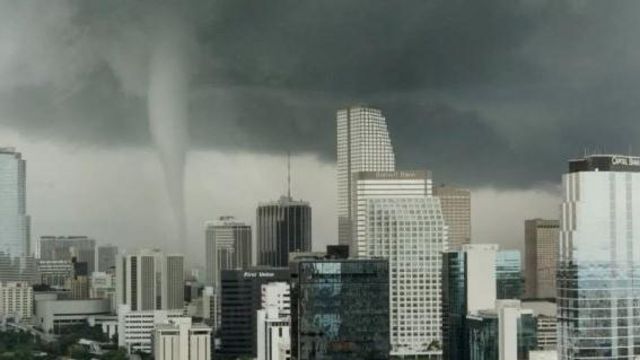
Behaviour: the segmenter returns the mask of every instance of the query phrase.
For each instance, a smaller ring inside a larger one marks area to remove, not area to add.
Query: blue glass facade
[[[467,327],[469,355],[469,360],[500,360],[500,337],[507,338],[513,334],[499,334],[499,321],[496,313],[484,313],[474,316],[468,316],[467,321]],[[535,317],[531,314],[522,314],[517,321],[517,359],[513,360],[529,360],[529,351],[534,350],[537,345],[537,326]]]
[[[375,260],[303,260],[294,264],[292,295],[292,355],[294,359],[304,360],[311,359],[388,359],[390,351],[389,310],[389,268],[387,260],[377,259]]]
[[[496,281],[497,299],[521,299],[524,288],[524,280],[522,274],[522,270],[520,252],[516,250],[502,250],[497,253],[496,262]]]
[[[454,252],[444,252],[442,280],[443,297],[442,305],[443,307],[443,359],[450,360],[468,359],[469,353],[466,326],[466,317],[467,313],[465,275],[465,254],[460,251]]]

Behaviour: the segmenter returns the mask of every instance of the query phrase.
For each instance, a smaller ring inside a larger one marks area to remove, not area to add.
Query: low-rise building
[[[0,314],[3,318],[10,317],[19,320],[31,318],[33,311],[33,288],[26,282],[8,282],[0,284]]]
[[[110,312],[110,301],[102,299],[88,299],[84,300],[39,300],[36,305],[36,317],[34,323],[40,327],[46,332],[58,333],[61,327],[85,323],[89,317],[99,315],[108,315]]]
[[[128,304],[118,306],[118,345],[126,349],[130,353],[139,351],[147,353],[152,353],[152,336],[156,325],[161,324],[167,324],[171,320],[183,317],[183,309],[165,310],[150,310],[132,311]]]
[[[157,324],[153,332],[153,354],[156,360],[211,360],[211,328],[203,324],[192,324],[191,318],[176,318],[170,320],[165,324]]]

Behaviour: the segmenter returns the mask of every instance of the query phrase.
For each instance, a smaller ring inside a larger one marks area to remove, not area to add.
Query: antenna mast
[[[289,199],[291,199],[291,164],[290,159],[291,155],[289,150],[287,153],[287,187],[288,191],[287,194]]]

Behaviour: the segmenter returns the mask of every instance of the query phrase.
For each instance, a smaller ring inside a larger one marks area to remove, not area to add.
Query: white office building
[[[291,307],[290,300],[290,285],[286,282],[273,282],[261,286],[261,302],[262,308],[257,311],[257,360],[287,360],[291,359],[290,324]]]
[[[358,172],[352,175],[353,183],[351,199],[353,224],[352,228],[353,232],[350,250],[350,255],[354,257],[364,257],[371,256],[367,248],[367,243],[368,239],[367,232],[367,205],[369,200],[374,199],[395,198],[393,199],[406,198],[424,198],[432,195],[432,183],[428,171],[390,171],[368,172]]]
[[[236,220],[231,216],[222,216],[218,221],[207,223],[205,243],[206,271],[206,281],[208,286],[214,286],[219,288],[219,278],[221,270],[232,270],[238,268],[249,268],[252,264],[252,233],[251,226]]]
[[[116,304],[129,304],[133,311],[144,310],[157,310],[182,309],[184,305],[184,257],[180,255],[166,255],[158,250],[141,250],[137,253],[118,256],[116,263]]]
[[[561,360],[600,359],[632,360],[640,358],[640,308],[638,302],[640,298],[640,157],[613,155],[591,155],[584,158],[569,161],[569,172],[562,177],[563,201],[561,208],[560,231],[560,248],[557,274],[558,336],[558,353]]]
[[[386,120],[380,110],[365,106],[354,106],[337,111],[337,166],[339,243],[345,245],[351,245],[352,229],[352,198],[353,174],[364,171],[395,171],[395,156],[387,128]]]
[[[442,310],[441,302],[442,282],[442,252],[446,249],[447,233],[438,197],[424,196],[377,198],[368,199],[366,209],[366,240],[365,255],[372,257],[384,257],[389,259],[390,272],[391,356],[408,357],[422,356],[436,359],[442,352],[436,344],[441,344]]]
[[[32,317],[33,309],[33,289],[27,282],[10,282],[0,284],[0,317],[5,318],[10,317],[20,321],[24,319],[29,319]]]
[[[192,324],[191,318],[176,318],[168,320],[168,323],[156,325],[153,334],[153,355],[156,360],[211,360],[211,328],[205,325],[199,324]]]
[[[26,213],[26,161],[22,158],[21,153],[16,152],[14,148],[0,148],[0,251],[12,257],[22,257],[31,255],[30,240],[30,218]]]
[[[152,353],[152,335],[157,324],[168,324],[170,319],[183,318],[183,310],[154,310],[132,311],[129,305],[120,305],[118,308],[118,346],[123,347],[130,353],[140,351],[148,353]]]
[[[102,299],[68,300],[55,300],[49,297],[36,302],[36,319],[35,323],[46,332],[50,332],[59,333],[63,327],[86,323],[90,317],[95,316],[109,315],[111,311],[110,301]]]

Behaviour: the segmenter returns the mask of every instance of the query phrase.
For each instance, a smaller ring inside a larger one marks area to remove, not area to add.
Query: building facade
[[[471,236],[471,194],[470,190],[446,185],[443,185],[434,187],[434,195],[439,197],[444,217],[449,230],[449,245],[451,249],[466,244],[470,244]]]
[[[9,282],[0,284],[0,317],[4,318],[11,317],[20,321],[24,319],[31,319],[33,312],[33,289],[28,282]]]
[[[97,249],[97,259],[98,263],[97,267],[97,271],[102,272],[115,272],[115,263],[118,250],[117,246],[108,245],[103,246],[99,246]]]
[[[207,224],[205,244],[206,268],[206,279],[207,285],[217,287],[219,286],[220,270],[231,270],[239,268],[249,268],[252,264],[252,233],[251,226],[241,222],[237,221],[231,216],[220,217],[217,222]]]
[[[0,252],[4,253],[11,257],[23,257],[32,255],[30,243],[30,218],[26,211],[26,162],[22,157],[21,153],[16,152],[14,148],[0,148]]]
[[[561,208],[559,257],[557,275],[558,335],[558,351],[560,359],[569,360],[590,358],[627,360],[640,356],[640,281],[640,196],[640,157],[613,155],[592,155],[584,158],[569,161],[569,173],[563,175],[563,201]]]
[[[63,288],[67,280],[72,278],[74,275],[74,267],[72,261],[60,260],[39,260],[38,265],[40,277],[40,283],[48,285],[55,288]]]
[[[32,285],[39,283],[40,279],[38,269],[38,264],[37,259],[32,256],[12,256],[6,253],[0,252],[0,282],[26,282]]]
[[[390,354],[389,265],[387,259],[313,259],[308,257],[297,260],[291,264],[292,274],[292,327],[291,336],[292,358],[300,360],[317,359],[388,359]]]
[[[337,111],[337,171],[338,193],[338,211],[339,243],[343,245],[351,245],[353,232],[352,225],[352,210],[353,174],[364,171],[395,171],[395,155],[389,135],[385,118],[380,110],[365,106],[354,106]]]
[[[443,360],[467,360],[470,355],[468,333],[467,314],[494,308],[496,299],[496,280],[495,271],[498,246],[491,244],[475,244],[471,245],[462,245],[459,249],[446,251],[443,255],[442,287],[443,341]]]
[[[290,295],[290,285],[286,282],[275,282],[264,284],[261,289],[262,307],[257,313],[257,360],[287,360],[291,358],[290,339],[290,316],[291,312]]]
[[[55,300],[47,299],[36,302],[36,316],[35,323],[46,332],[60,333],[64,327],[82,324],[85,324],[90,317],[110,314],[111,308],[109,300],[100,299],[78,300]]]
[[[496,261],[496,281],[497,299],[521,299],[524,291],[524,280],[522,274],[521,258],[519,250],[501,250],[497,252]]]
[[[559,245],[559,220],[532,219],[525,221],[525,276],[526,298],[549,299],[556,297],[556,275]]]
[[[312,246],[312,211],[308,202],[294,200],[290,197],[284,196],[277,201],[258,205],[257,213],[257,234],[258,266],[287,267],[289,252],[304,251],[310,251]]]
[[[83,262],[87,263],[87,275],[96,270],[95,263],[96,254],[95,247],[95,240],[84,236],[42,236],[40,239],[40,260],[60,260],[71,261],[73,257],[78,262]]]
[[[142,352],[147,353],[152,353],[153,349],[152,343],[153,333],[158,324],[167,324],[172,320],[184,318],[182,309],[168,310],[154,310],[132,311],[129,305],[119,305],[117,313],[118,315],[118,346],[126,349],[128,353]]]
[[[168,320],[168,323],[156,325],[153,334],[153,355],[156,360],[211,360],[211,328],[202,324],[193,324],[190,318],[176,318]]]
[[[288,282],[290,277],[288,268],[255,267],[243,270],[222,270],[221,275],[221,299],[220,303],[221,313],[220,331],[221,335],[221,347],[217,355],[222,358],[257,357],[257,311],[262,307],[262,285],[274,282]]]
[[[405,357],[440,358],[442,337],[441,330],[442,322],[441,289],[442,258],[441,253],[446,249],[447,231],[438,199],[431,196],[418,197],[376,198],[367,200],[366,213],[366,231],[367,245],[366,252],[369,257],[383,257],[389,260],[390,277],[391,353],[393,357]]]

